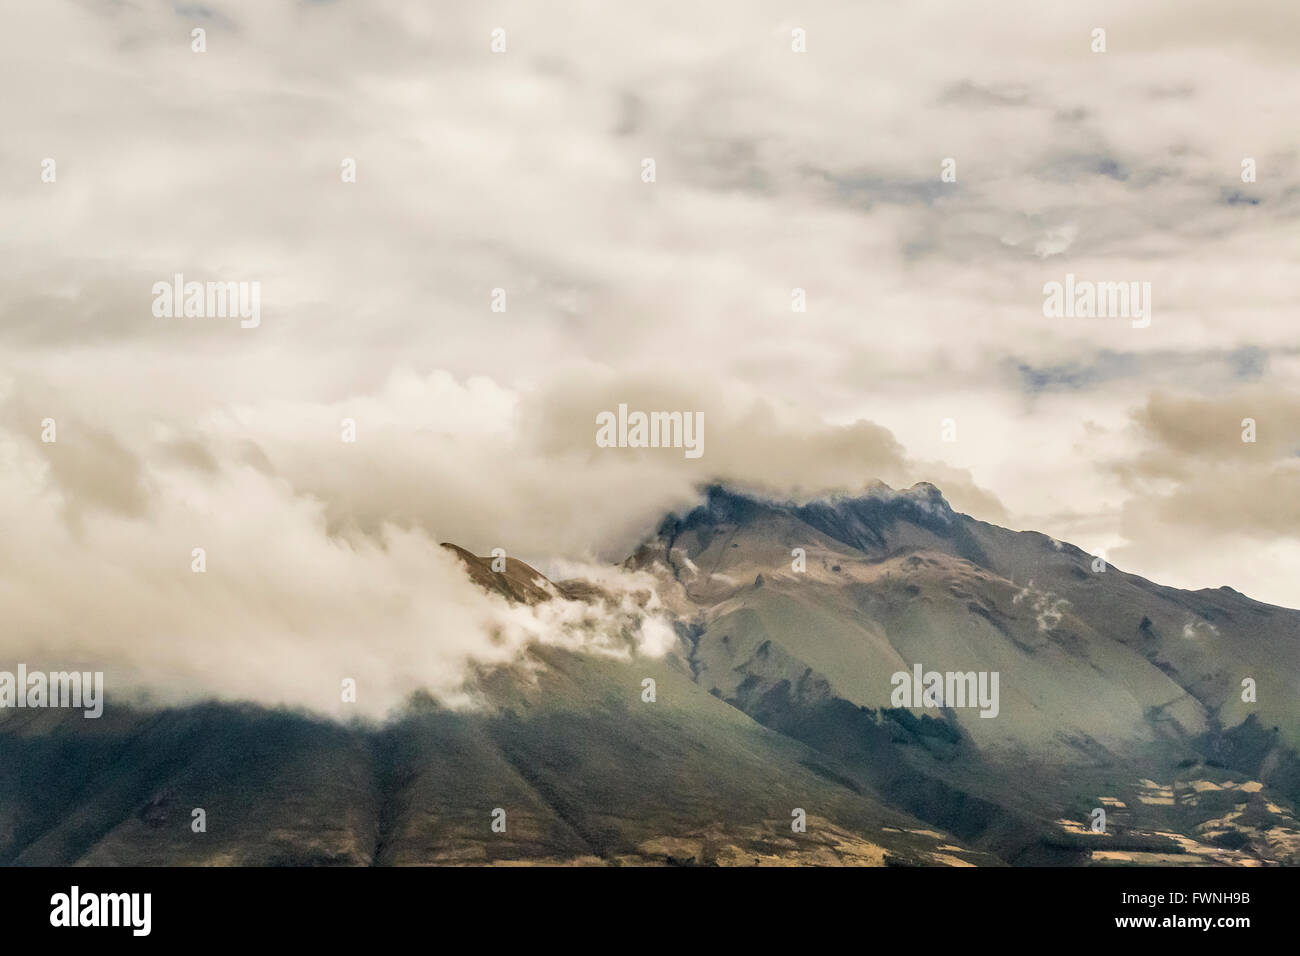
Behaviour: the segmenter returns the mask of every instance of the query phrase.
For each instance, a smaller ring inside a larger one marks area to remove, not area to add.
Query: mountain
[[[1011,862],[1193,862],[1294,861],[1299,845],[1294,814],[1300,795],[1300,709],[1300,613],[1251,600],[1228,588],[1191,592],[1158,586],[1042,534],[1013,532],[955,513],[932,484],[898,492],[879,484],[864,495],[797,505],[768,502],[721,488],[710,489],[706,505],[667,522],[628,562],[658,575],[665,600],[692,625],[691,666],[699,684],[760,722],[838,759],[852,778],[868,782],[893,804]],[[997,717],[983,718],[975,707],[921,711],[891,707],[891,675],[921,664],[926,671],[999,674]],[[1107,833],[1093,834],[1090,825],[1096,807],[1107,810]],[[1242,701],[1245,678],[1255,681],[1255,702]]]
[[[901,492],[876,484],[860,496],[799,503],[771,501],[723,487],[709,488],[702,507],[665,520],[624,564],[651,577],[678,633],[677,647],[661,659],[534,646],[514,665],[475,673],[481,708],[456,713],[423,696],[383,727],[344,724],[232,703],[147,711],[111,706],[97,722],[56,711],[0,711],[0,863],[386,865],[467,863],[921,865],[1184,863],[1254,865],[1300,862],[1300,710],[1300,612],[1262,604],[1228,588],[1188,592],[1156,585],[1043,535],[997,528],[953,511],[936,488],[925,483]],[[451,546],[476,584],[518,604],[613,601],[594,581],[553,581],[514,558],[496,572],[490,560]],[[923,673],[966,675],[997,691],[995,708],[895,700],[918,664]],[[206,812],[206,833],[190,828],[195,807]],[[490,826],[498,808],[506,813],[504,833]],[[1104,832],[1091,829],[1098,807],[1106,812]],[[1242,700],[1246,678],[1254,681],[1254,701]]]

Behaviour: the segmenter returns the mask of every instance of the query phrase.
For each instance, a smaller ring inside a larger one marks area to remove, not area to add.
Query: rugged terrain
[[[856,497],[792,505],[713,487],[702,508],[668,519],[625,563],[655,579],[655,593],[678,629],[678,647],[662,658],[533,647],[516,665],[473,675],[483,706],[464,713],[422,697],[382,728],[233,704],[157,710],[110,707],[98,722],[57,711],[0,712],[0,863],[377,865],[515,863],[742,865],[1271,864],[1300,862],[1300,708],[1300,612],[1258,603],[1229,588],[1191,592],[1161,587],[1043,535],[1008,531],[954,512],[932,485],[903,491],[877,486]],[[998,716],[981,719],[978,709],[893,707],[891,675],[920,663],[927,670],[999,673]],[[496,573],[488,560],[455,548],[473,581],[515,603],[612,600],[592,581],[550,581],[519,560]],[[191,831],[193,808],[206,811],[207,832]],[[505,833],[490,828],[495,809],[506,811]],[[1104,833],[1091,829],[1095,808],[1106,810]],[[1253,703],[1241,699],[1246,677],[1257,685]],[[806,815],[806,832],[791,829],[796,810]]]

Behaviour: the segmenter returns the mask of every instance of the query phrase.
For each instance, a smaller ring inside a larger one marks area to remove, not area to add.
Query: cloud
[[[177,702],[210,696],[305,708],[338,716],[383,716],[418,689],[428,691],[451,705],[473,705],[472,669],[528,662],[523,650],[532,643],[557,644],[587,653],[663,655],[676,638],[657,611],[652,586],[639,576],[607,569],[601,578],[614,598],[594,604],[558,599],[534,606],[511,605],[471,583],[458,559],[422,530],[382,525],[373,535],[345,538],[330,534],[322,502],[295,492],[288,481],[237,461],[222,460],[217,467],[167,454],[177,446],[161,445],[140,466],[151,492],[147,510],[84,509],[75,527],[64,519],[65,510],[84,497],[84,489],[63,484],[33,447],[4,432],[0,444],[8,467],[0,478],[0,569],[7,617],[2,653],[10,662],[105,671],[111,699]],[[342,680],[357,681],[357,707],[341,705]],[[77,447],[79,435],[66,427],[57,446]],[[195,573],[195,548],[202,548],[203,573]]]
[[[380,710],[422,681],[454,697],[470,658],[510,658],[526,640],[592,635],[564,606],[524,614],[474,591],[436,542],[505,549],[551,571],[569,560],[617,560],[666,512],[690,506],[702,482],[721,479],[783,497],[932,480],[960,511],[1071,541],[1167,584],[1231,586],[1263,599],[1300,606],[1295,443],[1294,238],[1300,203],[1293,122],[1295,3],[1253,0],[1233,8],[1168,1],[1102,11],[1011,0],[997,18],[975,5],[822,5],[795,12],[776,2],[485,4],[213,2],[181,9],[163,3],[41,3],[9,17],[0,45],[8,71],[0,183],[9,242],[0,263],[0,439],[6,632],[0,651],[118,660],[122,680],[176,694],[218,693],[331,707],[340,676],[355,676]],[[594,447],[594,415],[618,404],[705,412],[705,456]],[[1152,282],[1152,327],[1042,317],[1042,286],[1070,271],[1083,279]],[[261,282],[262,324],[152,317],[152,284],[180,272],[190,279]],[[189,572],[190,550],[208,548],[208,574]],[[1259,421],[1257,444],[1241,445],[1241,417]],[[1109,52],[1090,53],[1090,32],[1103,23]],[[189,30],[206,28],[208,53],[191,53]],[[58,421],[58,445],[38,441],[44,418]],[[490,52],[490,30],[507,29],[508,53]],[[790,52],[792,28],[807,29],[808,53]],[[358,441],[340,441],[341,419],[356,420]],[[42,159],[57,160],[57,182],[40,181]],[[657,160],[656,183],[639,180],[645,157]],[[341,182],[343,159],[357,160],[357,182]],[[1257,182],[1241,181],[1243,158],[1256,160]],[[939,180],[944,159],[956,160],[957,182]]]
[[[1154,474],[1185,473],[1192,467],[1201,468],[1207,461],[1223,463],[1239,462],[1284,461],[1300,453],[1300,393],[1271,388],[1247,387],[1217,396],[1203,396],[1165,392],[1154,393],[1134,415],[1136,425],[1152,443],[1147,458],[1140,466]],[[1245,435],[1247,418],[1256,426],[1249,435]]]
[[[1134,415],[1134,423],[1146,440],[1142,451],[1133,459],[1116,462],[1115,469],[1134,492],[1126,507],[1127,522],[1139,528],[1157,523],[1177,526],[1209,538],[1223,536],[1300,541],[1300,405],[1300,394],[1249,386],[1213,398],[1166,392],[1154,393]]]

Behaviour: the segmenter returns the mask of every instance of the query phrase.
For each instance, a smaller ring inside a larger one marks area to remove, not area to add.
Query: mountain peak
[[[715,483],[704,488],[705,502],[681,516],[674,514],[665,517],[658,530],[658,537],[671,540],[686,532],[723,526],[750,527],[763,522],[784,518],[799,521],[853,547],[873,550],[884,546],[886,532],[900,522],[910,523],[946,538],[954,532],[958,517],[938,488],[930,482],[919,482],[904,490],[895,489],[881,481],[873,480],[857,493],[839,492],[805,499],[769,497],[760,492],[739,489],[722,483]]]
[[[705,503],[688,513],[681,521],[686,524],[707,520],[740,523],[773,513],[795,513],[811,508],[824,507],[839,510],[852,510],[855,506],[870,505],[912,506],[930,515],[949,518],[955,514],[940,489],[928,481],[917,482],[907,489],[896,489],[880,480],[870,480],[860,492],[834,492],[811,497],[771,497],[760,492],[741,489],[720,482],[704,487]]]

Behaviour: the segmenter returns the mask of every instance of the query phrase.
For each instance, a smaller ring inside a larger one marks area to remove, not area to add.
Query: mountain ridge
[[[877,483],[861,495],[781,503],[714,484],[699,507],[663,519],[622,564],[655,582],[655,612],[671,619],[678,641],[661,659],[629,650],[612,656],[531,644],[515,663],[472,671],[480,710],[456,712],[421,694],[383,726],[348,725],[249,705],[214,703],[151,712],[115,706],[94,727],[56,711],[0,713],[0,765],[10,769],[0,793],[0,863],[375,865],[531,863],[594,865],[884,865],[1123,864],[1266,865],[1300,862],[1300,765],[1294,688],[1300,685],[1300,613],[1254,601],[1231,589],[1173,590],[1111,567],[1094,572],[1091,554],[1038,533],[1002,529],[952,510],[936,486],[924,482],[899,492]],[[606,586],[580,578],[554,582],[517,558],[480,557],[448,543],[474,584],[515,604],[578,600],[597,608],[620,601]],[[893,676],[918,666],[939,672],[1000,674],[1000,707],[992,720],[967,707],[896,705]],[[196,806],[209,815],[206,834],[189,828]],[[1240,700],[1243,676],[1258,684],[1257,701]],[[497,809],[510,820],[503,834],[489,825]],[[1109,820],[1102,833],[1090,828],[1098,808]]]

